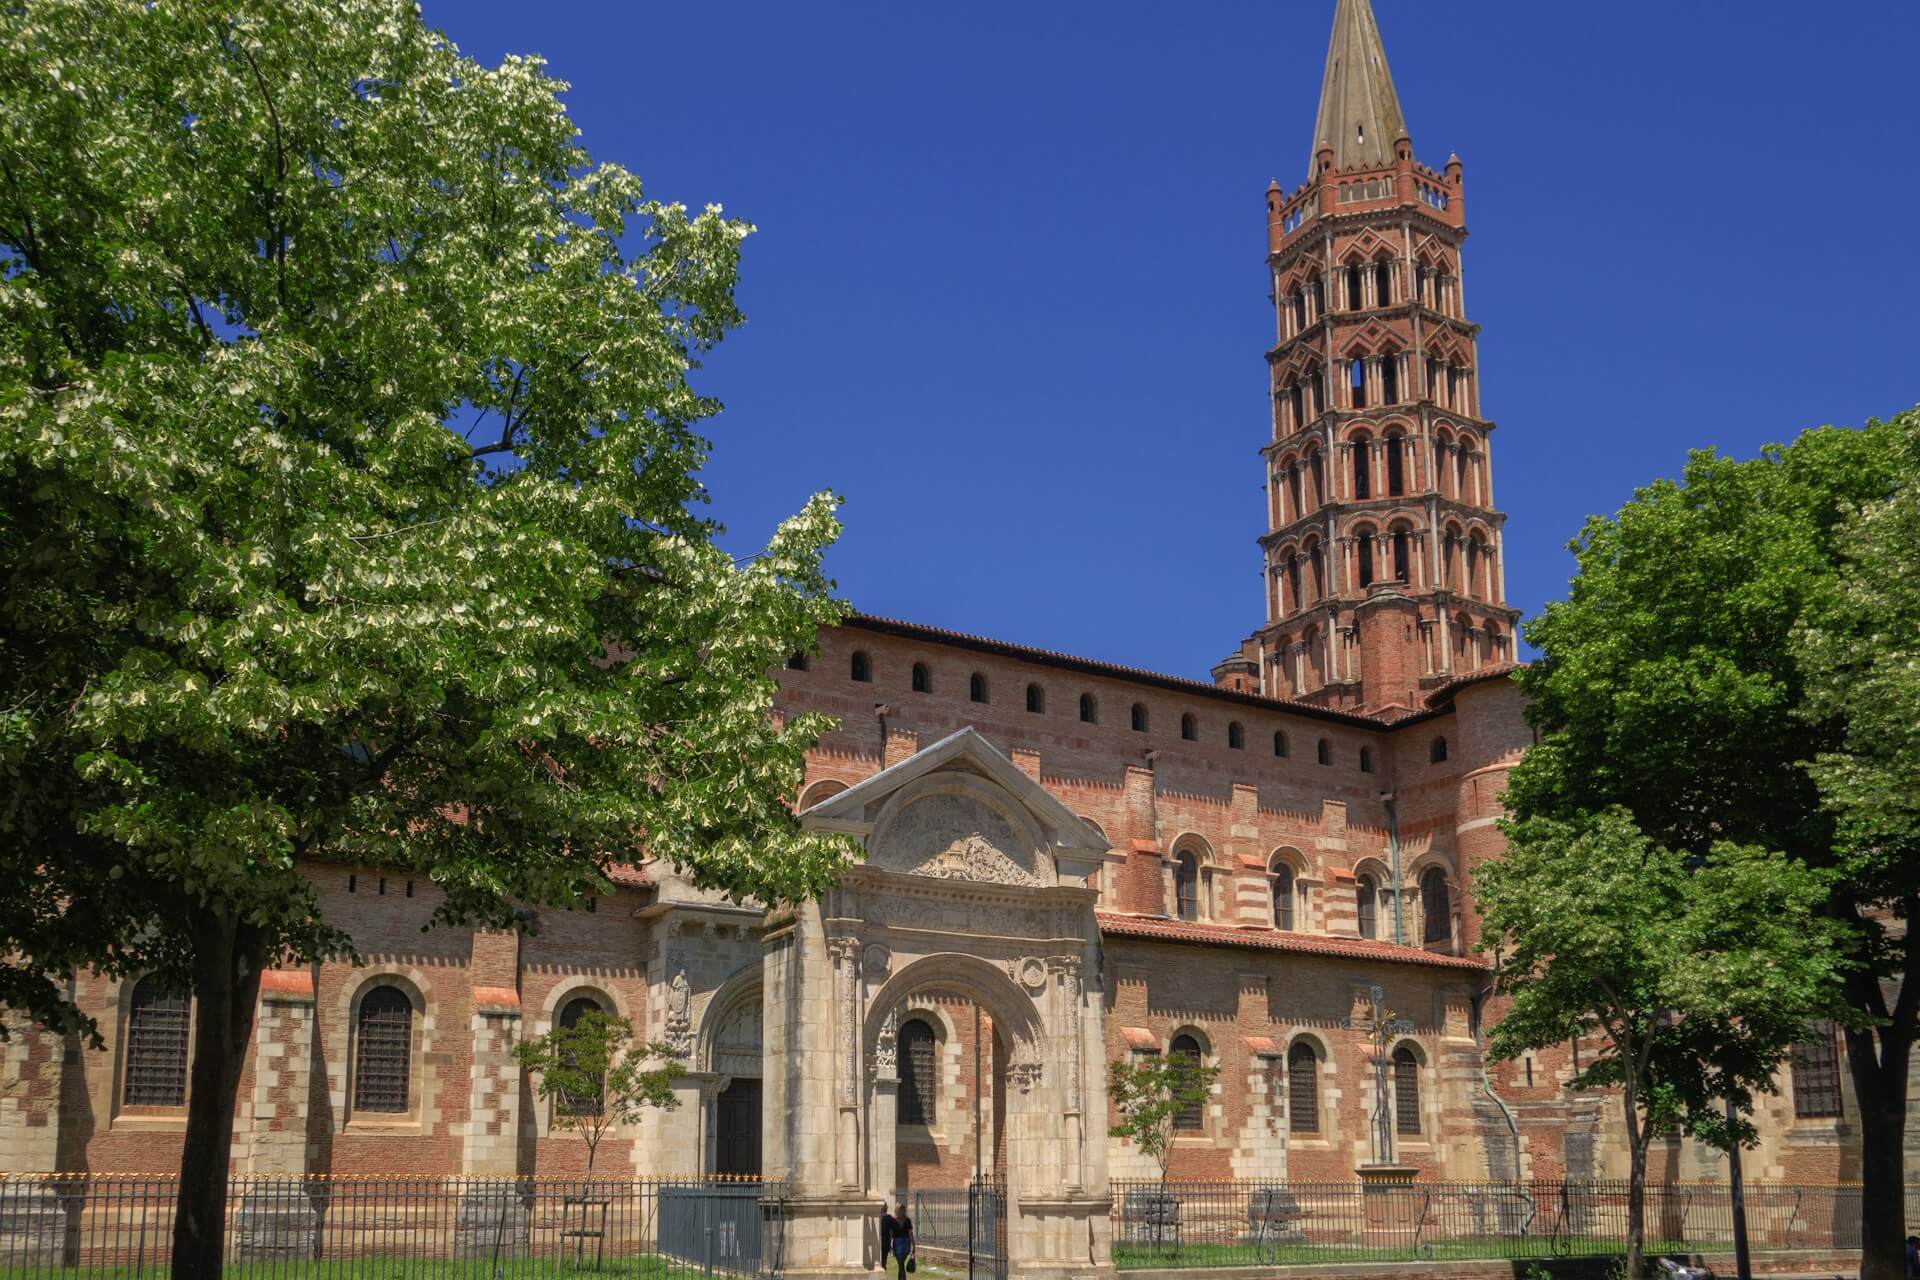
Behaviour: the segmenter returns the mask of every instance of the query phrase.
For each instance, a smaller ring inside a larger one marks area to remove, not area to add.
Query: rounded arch
[[[870,1000],[863,1025],[862,1038],[864,1060],[870,1063],[883,1033],[921,1007],[911,998],[929,989],[958,993],[973,1000],[992,1018],[996,1032],[1005,1031],[1014,1063],[1039,1062],[1045,1027],[1032,998],[1001,968],[981,957],[955,952],[938,952],[914,960],[889,977]]]
[[[798,811],[803,812],[847,789],[847,783],[835,779],[821,779],[809,784],[803,789],[798,806]]]
[[[359,983],[343,987],[339,999],[348,1041],[345,1057],[346,1105],[337,1123],[350,1124],[358,1117],[416,1117],[423,1112],[434,1040],[434,1023],[427,997],[430,986],[423,972],[413,967],[385,963],[361,971]],[[391,1041],[378,1045],[367,1039],[368,1029],[362,1017],[370,997],[383,1004],[393,997],[378,993],[393,992],[404,998],[409,1014],[404,1051],[395,1055]],[[378,1058],[377,1076],[369,1061]]]
[[[612,989],[585,975],[567,977],[555,983],[542,1000],[537,1016],[528,1030],[529,1035],[542,1035],[557,1025],[560,1015],[573,1000],[581,998],[593,999],[604,1011],[634,1022],[627,1002]]]
[[[1043,886],[1056,882],[1050,842],[1025,806],[1013,802],[1006,791],[975,775],[951,771],[938,771],[909,782],[887,798],[875,818],[873,828],[866,841],[868,864],[886,866],[893,835],[903,814],[925,799],[942,796],[960,797],[986,810],[1006,824],[1010,845],[1000,851]]]
[[[1109,838],[1099,823],[1090,817],[1083,815],[1077,815],[1079,820],[1083,823],[1097,835],[1103,842]]]
[[[1189,829],[1178,834],[1169,846],[1169,856],[1172,857],[1184,852],[1194,853],[1202,867],[1218,866],[1220,863],[1211,844],[1200,832]]]
[[[721,983],[707,1002],[696,1032],[693,1058],[695,1069],[703,1071],[720,1071],[715,1059],[726,1054],[725,1034],[739,1016],[751,1010],[757,1013],[762,1008],[764,999],[762,965],[756,961],[738,969]],[[754,1072],[728,1071],[724,1074],[758,1074]]]

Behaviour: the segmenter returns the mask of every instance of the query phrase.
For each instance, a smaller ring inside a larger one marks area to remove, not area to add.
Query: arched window
[[[810,670],[810,660],[808,655],[802,652],[796,652],[789,657],[786,664],[787,669],[804,672]]]
[[[1392,298],[1392,276],[1391,267],[1388,261],[1382,260],[1375,263],[1375,284],[1376,306],[1390,305]]]
[[[1309,555],[1309,565],[1311,572],[1311,583],[1314,600],[1319,600],[1324,594],[1324,566],[1321,546],[1317,542],[1311,549]]]
[[[1380,360],[1382,391],[1382,403],[1388,405],[1397,404],[1399,400],[1398,375],[1399,367],[1399,355],[1387,352]]]
[[[1317,318],[1326,311],[1324,282],[1320,276],[1316,275],[1309,281],[1309,292],[1312,304],[1313,315]]]
[[[1345,279],[1348,310],[1359,310],[1364,308],[1363,279],[1362,269],[1357,263],[1346,268]]]
[[[1285,758],[1289,756],[1289,744],[1287,736],[1283,730],[1276,730],[1273,736],[1273,755],[1278,758]]]
[[[1385,444],[1387,475],[1387,491],[1390,496],[1403,496],[1405,489],[1404,437],[1396,435],[1387,437]]]
[[[930,671],[925,663],[916,662],[911,667],[911,688],[913,692],[925,694],[931,692],[931,682]]]
[[[1229,723],[1227,734],[1228,745],[1230,749],[1244,749],[1245,744],[1243,727],[1238,721]]]
[[[989,700],[989,692],[987,679],[983,674],[975,672],[971,675],[969,681],[969,697],[971,702],[986,704]]]
[[[1373,875],[1363,874],[1356,879],[1356,897],[1358,930],[1361,937],[1371,939],[1376,938],[1378,931],[1378,887]]]
[[[1193,714],[1186,713],[1181,716],[1180,729],[1180,735],[1183,740],[1196,741],[1198,736],[1197,729],[1197,721]]]
[[[1353,444],[1353,470],[1354,496],[1358,499],[1371,498],[1371,440],[1362,439]]]
[[[1044,713],[1045,708],[1045,692],[1038,684],[1029,684],[1026,689],[1025,699],[1027,712],[1034,714]]]
[[[1466,550],[1466,574],[1465,593],[1471,599],[1482,599],[1479,568],[1484,550],[1484,542],[1476,531],[1469,539]]]
[[[1289,591],[1289,611],[1295,611],[1302,607],[1304,603],[1301,593],[1302,585],[1301,564],[1300,557],[1296,554],[1288,556],[1287,565],[1287,579]]]
[[[1303,429],[1307,420],[1307,406],[1305,390],[1301,383],[1296,382],[1289,388],[1289,399],[1292,423],[1295,430]]]
[[[1304,291],[1297,289],[1290,296],[1293,310],[1296,332],[1306,326],[1308,322],[1307,299]]]
[[[1292,931],[1295,926],[1295,874],[1293,868],[1285,862],[1278,861],[1274,864],[1270,881],[1273,911],[1273,925],[1277,930]]]
[[[1408,532],[1404,529],[1394,531],[1392,539],[1393,576],[1395,580],[1404,583],[1410,581],[1410,545]]]
[[[1199,1101],[1189,1101],[1174,1116],[1173,1128],[1177,1131],[1197,1132],[1204,1128],[1204,1107]],[[1198,1066],[1202,1060],[1202,1049],[1196,1037],[1183,1033],[1172,1041],[1169,1051],[1170,1057],[1180,1057]]]
[[[926,1021],[915,1018],[901,1024],[898,1033],[899,1086],[897,1096],[897,1122],[901,1124],[930,1126],[936,1113],[936,1093],[937,1085],[936,1052],[937,1040],[933,1029]]]
[[[600,1086],[585,1094],[577,1096],[564,1090],[555,1102],[564,1115],[599,1115],[603,1104],[604,1081]],[[557,1021],[558,1027],[574,1028],[590,1012],[604,1012],[598,1001],[582,995],[569,1000],[562,1008]]]
[[[872,677],[871,662],[869,655],[862,651],[857,651],[852,654],[851,661],[851,679],[857,682],[871,682]]]
[[[1132,731],[1139,732],[1147,732],[1149,723],[1147,709],[1144,704],[1136,703],[1131,705],[1130,714],[1130,723]]]
[[[1412,1049],[1402,1044],[1392,1053],[1396,1124],[1397,1134],[1404,1136],[1418,1136],[1421,1131],[1421,1114],[1419,1090],[1419,1063]]]
[[[1807,1037],[1792,1048],[1791,1073],[1796,1118],[1833,1118],[1842,1115],[1842,1102],[1834,1026],[1830,1021],[1821,1020],[1809,1025]]]
[[[1330,766],[1332,762],[1332,752],[1330,743],[1328,739],[1322,738],[1317,741],[1316,748],[1316,758],[1319,765]]]
[[[1445,874],[1440,868],[1434,867],[1427,870],[1421,877],[1420,886],[1424,919],[1423,938],[1424,943],[1445,943],[1451,939],[1451,900]]]
[[[1309,456],[1308,461],[1316,507],[1324,504],[1326,491],[1323,454],[1316,449]]]
[[[182,1106],[185,1102],[189,1057],[190,997],[151,974],[141,979],[133,988],[129,998],[124,1067],[123,1103],[135,1106]]]
[[[1365,372],[1365,357],[1356,354],[1349,359],[1350,408],[1363,409],[1367,406]]]
[[[1082,694],[1079,700],[1079,718],[1081,722],[1092,724],[1098,723],[1098,710],[1097,701],[1092,694]]]
[[[1184,921],[1196,921],[1199,917],[1199,866],[1197,857],[1192,852],[1183,852],[1175,858],[1175,888],[1176,910],[1178,918]]]
[[[1435,737],[1430,743],[1429,752],[1430,763],[1442,763],[1448,759],[1448,743],[1446,737]]]
[[[1374,534],[1370,531],[1364,531],[1357,536],[1358,581],[1361,587],[1369,587],[1375,579],[1374,565]]]
[[[1372,748],[1363,746],[1359,749],[1358,760],[1360,772],[1369,774],[1374,771]]]
[[[394,985],[378,985],[367,991],[360,1001],[355,1032],[353,1107],[356,1111],[402,1113],[409,1107],[413,1004],[405,992]]]
[[[1292,504],[1293,517],[1297,518],[1305,513],[1301,473],[1298,463],[1289,463],[1286,473],[1288,491]]]
[[[1290,1046],[1287,1057],[1289,1130],[1298,1133],[1316,1133],[1319,1129],[1318,1086],[1318,1057],[1311,1045],[1301,1040]]]

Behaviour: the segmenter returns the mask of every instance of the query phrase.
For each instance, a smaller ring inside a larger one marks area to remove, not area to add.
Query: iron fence
[[[782,1186],[745,1179],[666,1180],[295,1177],[234,1179],[229,1186],[225,1225],[226,1274],[253,1280],[542,1280],[588,1274],[664,1280],[777,1276],[781,1270],[785,1198]],[[0,1176],[0,1280],[78,1276],[135,1280],[166,1277],[177,1194],[175,1180],[155,1176]]]
[[[916,1239],[921,1247],[965,1252],[968,1243],[969,1191],[965,1186],[960,1187],[913,1191],[910,1204]]]
[[[1246,1181],[1213,1183],[1114,1181],[1114,1262],[1123,1269],[1593,1256],[1622,1253],[1626,1231],[1628,1188],[1624,1181],[1528,1183],[1405,1183],[1385,1185]],[[1862,1202],[1859,1186],[1758,1183],[1744,1189],[1750,1245],[1754,1251],[1858,1249]],[[1658,1183],[1645,1188],[1645,1236],[1649,1253],[1723,1252],[1732,1250],[1732,1205],[1727,1184]],[[1908,1221],[1920,1221],[1920,1189],[1908,1189]]]

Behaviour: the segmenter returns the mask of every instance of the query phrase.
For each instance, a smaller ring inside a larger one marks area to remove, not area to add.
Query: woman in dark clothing
[[[915,1252],[914,1229],[905,1204],[900,1202],[893,1214],[883,1214],[881,1221],[881,1244],[884,1270],[886,1257],[890,1254],[897,1263],[900,1280],[905,1280],[909,1269],[909,1261]]]

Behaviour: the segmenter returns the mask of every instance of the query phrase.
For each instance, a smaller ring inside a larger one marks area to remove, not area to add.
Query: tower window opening
[[[1190,852],[1178,854],[1175,865],[1174,879],[1176,913],[1180,920],[1191,922],[1199,918],[1199,871],[1197,858]]]
[[[1359,265],[1350,265],[1345,272],[1345,279],[1348,310],[1364,310],[1363,287],[1363,273]]]
[[[1385,306],[1390,304],[1392,297],[1392,275],[1390,263],[1383,260],[1376,263],[1374,268],[1375,276],[1376,305]]]
[[[1350,408],[1361,409],[1367,407],[1365,358],[1356,356],[1349,360]]]
[[[1288,394],[1292,429],[1297,431],[1305,427],[1306,421],[1306,398],[1302,384],[1297,381],[1290,386]]]
[[[1323,455],[1317,450],[1310,455],[1308,462],[1316,508],[1325,502],[1325,473]]]
[[[911,688],[913,692],[925,694],[931,691],[930,671],[925,663],[916,662],[912,665],[911,674]]]
[[[989,700],[989,689],[986,677],[980,673],[973,673],[969,680],[969,697],[972,702],[986,704]]]
[[[1429,755],[1430,763],[1442,763],[1448,759],[1448,740],[1443,736],[1434,738],[1430,744]]]
[[[1387,491],[1390,496],[1402,496],[1405,491],[1405,463],[1404,459],[1405,441],[1403,437],[1391,436],[1385,441],[1387,474]]]
[[[851,658],[851,679],[856,682],[871,682],[872,678],[871,660],[865,652],[856,651]]]
[[[1309,294],[1311,299],[1312,315],[1316,318],[1324,313],[1326,309],[1324,284],[1320,276],[1316,275],[1309,283]]]
[[[1330,766],[1332,762],[1332,751],[1330,741],[1324,738],[1317,740],[1316,749],[1316,755],[1317,763],[1322,766]]]
[[[1027,713],[1038,714],[1044,713],[1045,707],[1045,692],[1038,684],[1028,684],[1025,697]]]
[[[1229,723],[1227,736],[1229,748],[1237,750],[1244,749],[1245,744],[1243,727],[1238,721]]]
[[[1130,717],[1131,731],[1144,733],[1148,731],[1149,722],[1147,709],[1144,704],[1136,703],[1131,706]]]
[[[1304,603],[1301,596],[1302,585],[1301,564],[1299,556],[1294,554],[1289,556],[1287,563],[1287,582],[1289,594],[1289,606],[1293,611],[1302,607]]]
[[[1428,944],[1448,942],[1451,937],[1451,897],[1444,872],[1437,867],[1428,869],[1421,877],[1420,888],[1424,920],[1423,941]]]
[[[1398,370],[1399,360],[1397,356],[1389,354],[1381,359],[1382,391],[1382,404],[1395,404],[1399,403]]]
[[[1273,914],[1273,928],[1282,931],[1293,931],[1295,927],[1295,876],[1293,868],[1285,862],[1276,862],[1271,879]]]
[[[1358,754],[1359,772],[1370,774],[1374,772],[1374,765],[1371,747],[1361,747]]]
[[[1408,533],[1404,530],[1396,530],[1392,537],[1393,576],[1395,580],[1404,583],[1410,581],[1410,554]]]
[[[1424,304],[1427,300],[1427,287],[1429,274],[1424,263],[1415,264],[1414,278],[1415,282],[1415,299]],[[1423,195],[1426,189],[1422,187]]]
[[[1180,735],[1183,740],[1190,741],[1197,741],[1197,719],[1190,713],[1186,713],[1181,716],[1180,729]]]
[[[1361,875],[1356,881],[1357,927],[1361,937],[1371,939],[1377,937],[1378,923],[1378,887],[1372,875]]]
[[[1305,513],[1303,498],[1301,473],[1297,463],[1289,463],[1287,471],[1287,491],[1292,503],[1292,514],[1297,518]]]
[[[1371,476],[1370,472],[1371,452],[1371,440],[1362,440],[1354,444],[1353,469],[1354,495],[1356,499],[1366,499],[1371,497]]]
[[[1173,1117],[1173,1130],[1181,1132],[1198,1132],[1204,1130],[1204,1105],[1197,1101],[1187,1101]],[[1182,1035],[1175,1038],[1170,1047],[1170,1057],[1180,1058],[1197,1066],[1202,1062],[1202,1051],[1198,1041],[1193,1035]]]
[[[787,669],[804,672],[810,670],[810,661],[808,655],[803,652],[796,652],[789,657],[786,664]]]
[[[1304,291],[1296,289],[1290,297],[1292,307],[1296,331],[1304,329],[1308,322],[1307,298]]]
[[[1273,736],[1273,753],[1276,758],[1287,758],[1289,754],[1289,741],[1284,731],[1276,730]]]
[[[1358,583],[1363,588],[1371,586],[1375,577],[1374,554],[1374,539],[1371,533],[1361,535],[1358,541]]]
[[[1310,553],[1311,582],[1313,597],[1316,601],[1324,596],[1324,564],[1322,550],[1319,544],[1315,544]]]
[[[1079,700],[1079,718],[1081,722],[1091,724],[1098,723],[1098,708],[1096,699],[1090,694],[1082,694]]]

